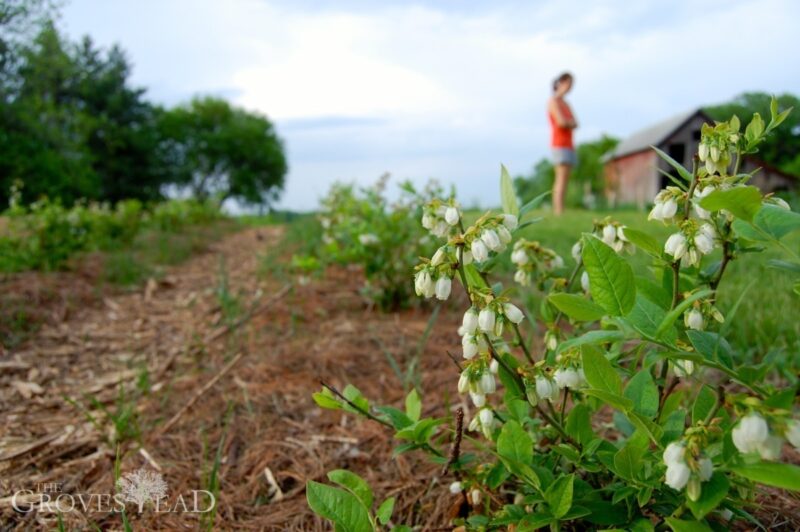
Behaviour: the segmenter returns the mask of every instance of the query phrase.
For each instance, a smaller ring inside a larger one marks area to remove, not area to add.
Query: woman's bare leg
[[[569,176],[571,169],[571,165],[561,164],[555,165],[555,179],[553,189],[553,202],[554,214],[559,217],[563,212],[566,189]]]

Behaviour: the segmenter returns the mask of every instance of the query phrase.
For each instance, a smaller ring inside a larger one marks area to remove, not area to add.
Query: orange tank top
[[[548,112],[548,115],[551,126],[552,133],[551,136],[551,146],[559,148],[574,148],[573,143],[573,136],[572,129],[559,126],[552,112]],[[569,107],[563,100],[557,99],[556,101],[556,105],[560,106],[561,114],[568,120],[573,120],[573,116]]]

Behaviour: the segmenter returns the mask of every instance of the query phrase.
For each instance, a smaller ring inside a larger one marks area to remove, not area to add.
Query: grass
[[[800,341],[800,323],[797,319],[797,312],[800,308],[799,297],[791,291],[795,280],[789,273],[766,267],[767,260],[786,258],[781,250],[769,248],[762,253],[746,254],[731,263],[719,288],[718,308],[727,316],[741,297],[741,304],[728,325],[727,339],[742,350],[750,361],[765,356],[794,356],[793,368],[800,366],[800,355],[796,354]],[[591,231],[593,221],[608,216],[624,224],[644,230],[663,242],[675,229],[655,221],[647,222],[645,212],[629,211],[595,211],[569,210],[559,219],[546,212],[538,211],[534,215],[542,218],[539,222],[523,229],[522,233],[525,238],[539,241],[561,254],[568,266],[572,264],[570,250],[583,232]],[[627,257],[637,275],[653,277],[652,259],[640,250]],[[788,246],[794,249],[800,248],[800,235],[790,235],[787,239]],[[720,258],[720,251],[704,259],[703,267]]]

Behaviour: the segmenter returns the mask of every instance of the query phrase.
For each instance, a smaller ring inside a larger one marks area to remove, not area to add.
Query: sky
[[[421,185],[431,178],[456,186],[462,204],[488,206],[499,204],[498,176],[501,162],[515,175],[529,172],[538,160],[549,155],[549,133],[545,110],[553,78],[566,69],[575,75],[575,87],[568,97],[579,123],[576,142],[592,140],[604,133],[622,137],[670,116],[704,105],[726,101],[745,91],[800,92],[800,74],[795,51],[800,49],[800,2],[789,0],[568,1],[564,0],[414,1],[341,0],[328,2],[309,0],[69,0],[62,9],[60,26],[72,39],[88,34],[101,46],[122,45],[133,65],[132,84],[146,88],[148,98],[163,105],[179,105],[198,95],[215,95],[271,118],[285,144],[290,169],[279,209],[311,210],[335,180],[369,184],[388,171],[395,183],[408,178]]]

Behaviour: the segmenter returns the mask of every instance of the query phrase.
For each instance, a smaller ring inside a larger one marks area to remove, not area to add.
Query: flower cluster
[[[483,217],[473,226],[468,229],[465,235],[465,240],[468,245],[468,251],[465,251],[463,260],[466,265],[473,261],[482,262],[488,259],[491,252],[502,252],[512,240],[511,231],[517,228],[518,222],[516,215],[505,214],[488,218]]]
[[[687,329],[691,329],[701,331],[706,327],[708,318],[712,318],[720,323],[724,323],[724,317],[710,299],[695,301],[684,313],[684,323]]]
[[[669,186],[659,192],[654,199],[654,205],[648,216],[648,220],[658,220],[668,224],[673,221],[678,211],[679,203],[683,202],[687,194],[677,187]]]
[[[757,412],[751,412],[741,418],[731,434],[733,442],[737,449],[744,454],[753,453],[758,453],[762,459],[773,461],[780,459],[784,439],[769,430],[770,428],[765,418]],[[790,419],[785,425],[784,436],[794,447],[800,450],[800,421]]]
[[[699,500],[701,493],[701,483],[709,480],[713,473],[713,464],[710,458],[703,456],[701,452],[693,453],[687,453],[688,449],[687,443],[683,441],[669,443],[663,454],[663,462],[667,466],[665,483],[672,488],[679,491],[686,487],[688,498],[693,501]],[[697,446],[693,444],[692,448],[697,452]]]
[[[718,173],[725,173],[731,161],[732,152],[740,138],[739,129],[740,124],[738,120],[730,120],[732,121],[718,123],[715,127],[705,123],[701,130],[702,135],[700,144],[698,150],[698,156],[701,162],[705,163],[705,169],[709,176]]]
[[[461,214],[457,202],[452,199],[448,202],[443,202],[437,199],[434,199],[423,207],[422,226],[436,236],[441,237],[445,237],[449,235],[452,228],[458,224],[461,218]]]
[[[671,235],[666,241],[664,249],[665,253],[672,256],[676,262],[685,258],[688,266],[695,266],[700,264],[702,256],[711,252],[716,247],[717,233],[713,225],[709,223],[704,223],[698,227],[697,223],[692,220],[687,220],[681,227],[680,231]]]
[[[514,277],[515,282],[523,286],[529,286],[534,282],[542,283],[554,270],[558,270],[564,266],[564,261],[554,250],[541,246],[538,241],[529,241],[521,237],[514,245],[511,255],[511,260],[517,267]]]

